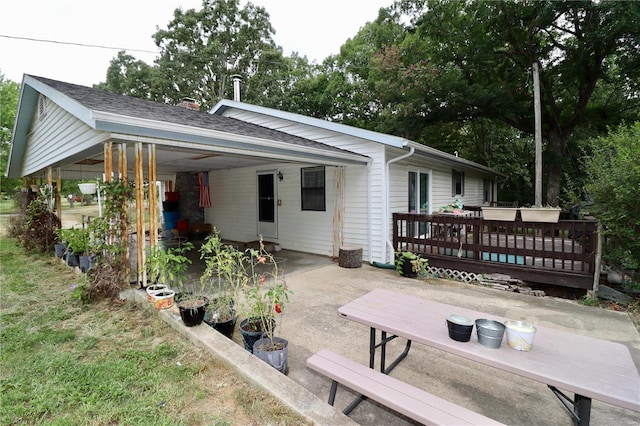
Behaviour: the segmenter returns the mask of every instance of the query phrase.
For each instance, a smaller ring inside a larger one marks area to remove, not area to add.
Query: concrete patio
[[[636,365],[640,370],[640,336],[627,314],[585,306],[572,301],[515,294],[441,279],[410,279],[399,277],[394,270],[376,268],[365,264],[362,268],[346,269],[326,257],[284,251],[280,254],[286,258],[286,281],[293,293],[276,330],[276,334],[289,340],[289,375],[285,376],[242,349],[241,336],[236,330],[233,343],[205,325],[192,328],[184,327],[178,316],[167,311],[159,312],[160,316],[181,333],[213,354],[226,360],[231,367],[278,397],[286,404],[307,417],[314,424],[404,425],[413,423],[382,407],[365,400],[353,411],[349,419],[327,405],[330,381],[305,367],[305,359],[324,347],[366,365],[368,360],[369,329],[337,316],[337,308],[375,288],[384,288],[509,318],[525,320],[535,324],[622,343],[628,347]],[[460,405],[509,425],[571,425],[572,420],[560,402],[545,385],[500,371],[430,348],[414,344],[409,355],[393,372],[393,376]],[[640,423],[640,414],[593,400],[591,425],[636,425]],[[340,386],[335,404],[340,410],[355,396]],[[404,345],[403,341],[394,341],[388,348],[389,358]],[[127,296],[143,302],[144,296],[140,290],[130,290]],[[495,351],[511,351],[503,340],[503,346]],[[473,337],[470,344],[478,344]]]

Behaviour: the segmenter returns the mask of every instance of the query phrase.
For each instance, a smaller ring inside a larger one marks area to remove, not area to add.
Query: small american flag
[[[198,172],[199,186],[199,206],[206,208],[211,207],[211,201],[209,187],[209,181],[208,172]]]

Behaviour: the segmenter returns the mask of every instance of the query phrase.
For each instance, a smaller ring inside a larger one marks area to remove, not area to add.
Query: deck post
[[[599,290],[599,284],[601,269],[602,243],[602,231],[603,233],[602,225],[599,220],[597,224],[596,235],[596,255],[594,264],[593,285],[593,296],[596,297]]]

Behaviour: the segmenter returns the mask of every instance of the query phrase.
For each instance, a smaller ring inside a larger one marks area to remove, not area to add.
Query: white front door
[[[278,238],[277,213],[277,196],[276,171],[257,172],[257,233],[265,238]]]

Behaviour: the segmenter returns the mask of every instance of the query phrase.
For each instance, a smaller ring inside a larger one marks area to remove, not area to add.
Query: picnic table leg
[[[573,424],[576,426],[589,426],[590,422],[591,398],[583,396],[584,395],[575,394],[573,400],[566,395],[554,386],[547,385],[569,412],[573,419]]]
[[[370,329],[370,353],[369,368],[374,369],[375,367],[375,351],[379,346],[381,349],[381,373],[388,374],[408,355],[412,341],[408,339],[404,350],[389,366],[385,368],[386,364],[386,344],[399,336],[394,335],[388,338],[386,331],[381,331],[381,339],[380,343],[376,343],[376,329],[372,327]],[[343,410],[343,414],[348,415],[361,402],[367,397],[359,395]],[[332,396],[335,398],[335,391],[334,386],[338,384],[334,382],[330,392],[330,404],[331,406]]]
[[[386,344],[399,336],[394,335],[388,338],[386,331],[381,331],[381,339],[380,343],[377,343],[376,334],[376,329],[372,327],[370,329],[370,356],[369,367],[373,369],[375,368],[375,351],[379,346],[381,349],[381,358],[380,371],[385,374],[387,374],[391,371],[408,355],[411,345],[412,340],[408,340],[404,350],[387,368],[386,365]]]
[[[591,398],[585,397],[576,393],[574,401],[574,411],[577,412],[578,418],[576,422],[576,426],[588,426],[590,422]]]

